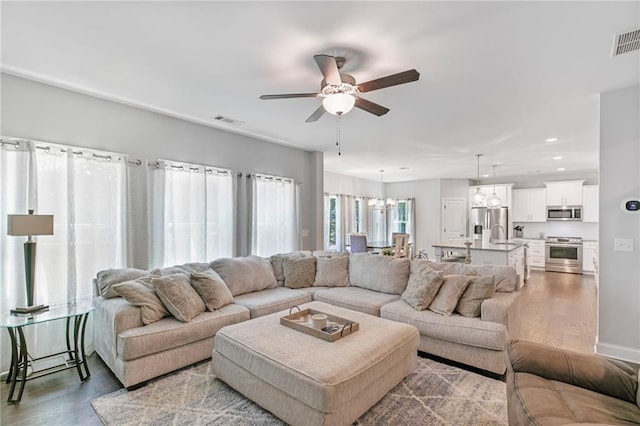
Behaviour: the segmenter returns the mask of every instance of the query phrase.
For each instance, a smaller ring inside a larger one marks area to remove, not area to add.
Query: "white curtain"
[[[151,190],[151,266],[156,267],[168,266],[192,262],[203,262],[222,257],[233,257],[235,240],[233,183],[231,171],[190,164],[160,161],[152,166]]]
[[[251,209],[252,224],[251,231],[251,253],[260,256],[268,256],[277,253],[299,250],[299,227],[297,214],[299,210],[297,206],[298,202],[296,195],[296,183],[291,179],[257,174],[251,177],[252,190]]]
[[[387,212],[384,208],[380,209],[375,209],[367,202],[368,220],[367,225],[367,229],[368,241],[385,242],[387,241],[387,237],[386,228],[387,230],[386,222]]]

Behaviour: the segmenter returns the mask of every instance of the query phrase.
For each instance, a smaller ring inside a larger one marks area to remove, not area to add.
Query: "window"
[[[269,256],[273,254],[297,250],[299,242],[298,225],[298,206],[295,182],[291,179],[280,177],[257,174],[252,177],[252,225],[251,236],[252,248],[251,253],[260,256]]]
[[[396,206],[395,227],[395,232],[403,233],[407,233],[407,204],[405,200],[397,200]]]
[[[352,229],[354,233],[366,233],[364,216],[366,212],[366,206],[364,198],[353,198],[353,210]]]
[[[328,239],[329,243],[329,249],[336,249],[337,239],[337,211],[336,213],[337,205],[337,198],[334,196],[329,196],[329,235]]]

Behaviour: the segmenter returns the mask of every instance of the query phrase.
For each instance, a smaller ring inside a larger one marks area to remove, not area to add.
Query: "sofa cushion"
[[[464,265],[463,263],[455,262],[445,262],[439,263],[427,260],[426,261],[427,265],[431,268],[437,271],[443,272],[444,275],[464,275],[463,269]]]
[[[308,293],[303,291],[279,287],[250,293],[243,294],[234,298],[234,303],[245,307],[249,309],[251,318],[255,318],[290,308],[290,307],[302,304],[312,300],[312,296]]]
[[[211,269],[210,263],[200,262],[193,262],[181,265],[177,265],[160,269],[163,276],[168,275],[179,273],[183,274],[188,277],[192,272],[202,272]]]
[[[471,317],[478,317],[481,313],[481,306],[483,301],[491,297],[495,291],[495,281],[494,276],[490,276],[470,277],[470,280],[465,290],[459,300],[455,309],[459,313],[464,316]]]
[[[270,262],[277,282],[280,287],[284,284],[284,277],[283,262],[288,259],[296,259],[304,257],[309,257],[312,255],[310,251],[298,251],[286,253],[281,253],[270,256]]]
[[[492,275],[495,277],[496,291],[501,292],[511,292],[516,289],[518,281],[518,276],[516,270],[510,266],[496,265],[463,265],[463,275],[472,275],[483,276]]]
[[[316,257],[303,257],[296,259],[287,259],[283,262],[284,282],[284,286],[290,288],[301,288],[313,286],[316,274]]]
[[[329,303],[333,305],[365,313],[376,316],[380,316],[380,308],[386,304],[394,301],[399,300],[400,296],[391,294],[383,293],[357,287],[336,287],[327,289],[316,291],[314,295],[314,300]]]
[[[218,259],[210,263],[211,267],[218,273],[234,296],[270,288],[274,288],[278,286],[271,263],[266,259],[256,256],[247,256],[249,257],[225,258]]]
[[[175,348],[200,340],[213,337],[218,330],[225,326],[248,320],[250,315],[247,309],[239,305],[231,304],[212,312],[206,312],[196,317],[187,324],[172,317],[168,317],[147,326],[130,329],[119,334],[117,338],[117,348],[118,356],[126,361]]]
[[[137,281],[127,281],[127,282],[116,284],[112,286],[116,293],[124,298],[133,305],[140,307],[143,324],[148,325],[160,320],[164,317],[170,315],[169,312],[158,297],[154,289]]]
[[[403,293],[401,299],[410,305],[415,309],[420,310],[426,309],[432,302],[439,290],[443,282],[443,274],[428,267],[424,261],[418,260],[413,260],[410,267],[411,271],[406,289]]]
[[[349,256],[338,256],[336,257],[318,257],[316,265],[316,274],[313,286],[320,287],[344,287],[349,285],[348,271],[349,261]]]
[[[202,272],[192,272],[190,276],[191,284],[203,300],[209,311],[213,311],[233,302],[233,296],[221,277],[213,269],[209,269]]]
[[[312,255],[317,258],[326,258],[345,257],[349,257],[350,253],[349,251],[345,251],[325,250],[315,250],[317,251],[313,251]]]
[[[446,275],[436,296],[433,301],[428,307],[429,310],[444,315],[451,315],[455,309],[458,302],[461,296],[465,290],[470,280],[470,277],[458,275]]]
[[[152,283],[158,296],[165,306],[174,317],[183,322],[187,322],[207,309],[202,299],[192,286],[187,276],[182,273],[178,273],[158,278],[153,278]]]
[[[408,258],[396,259],[389,256],[383,256],[366,253],[357,253],[349,256],[349,285],[385,293],[401,295],[405,289],[409,278],[410,268],[410,262]]]
[[[101,271],[97,273],[97,284],[101,297],[108,298],[119,297],[118,293],[111,288],[114,284],[118,284],[127,281],[131,281],[144,276],[148,273],[145,271],[140,269],[128,268],[124,268],[120,269],[109,269]]]
[[[505,349],[507,338],[506,326],[488,321],[483,321],[479,318],[470,318],[455,314],[450,316],[444,316],[429,310],[417,311],[403,301],[398,301],[383,305],[380,310],[380,316],[387,319],[410,324],[418,328],[421,335],[465,345],[500,351]]]

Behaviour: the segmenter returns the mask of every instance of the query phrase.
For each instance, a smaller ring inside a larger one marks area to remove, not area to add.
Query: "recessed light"
[[[562,167],[557,169],[559,171],[565,171],[566,169]]]
[[[484,174],[481,176],[485,178],[489,177],[489,174]]]
[[[561,156],[557,156],[553,157],[553,160],[561,160],[564,158]]]
[[[404,166],[402,167],[398,168],[401,170],[409,170],[409,167]]]
[[[547,142],[555,142],[559,139],[555,137],[551,137],[553,138],[548,138],[544,141]]]

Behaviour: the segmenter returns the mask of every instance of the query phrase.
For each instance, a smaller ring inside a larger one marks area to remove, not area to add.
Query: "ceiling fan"
[[[326,111],[337,116],[341,116],[351,110],[354,106],[377,116],[381,116],[387,113],[389,109],[360,97],[359,94],[419,80],[419,73],[414,69],[395,74],[358,84],[352,75],[339,73],[345,62],[345,58],[323,54],[313,56],[324,78],[321,82],[321,89],[319,93],[277,94],[260,96],[260,99],[265,100],[295,98],[318,97],[322,98],[322,105],[306,119],[306,122],[313,122],[318,120]]]

